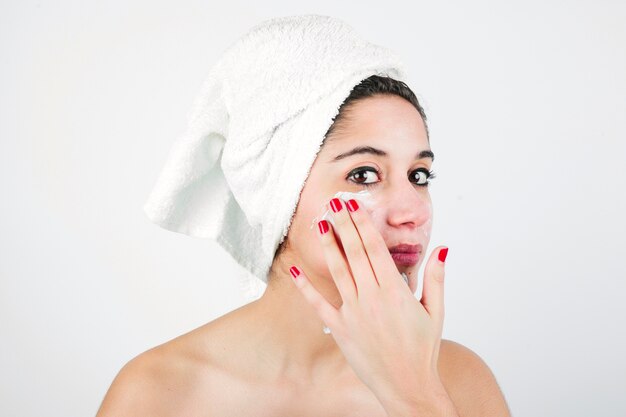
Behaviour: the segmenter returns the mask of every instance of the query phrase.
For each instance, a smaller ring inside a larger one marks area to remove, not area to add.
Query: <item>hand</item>
[[[290,269],[295,272],[301,272],[293,280],[306,299],[329,328],[336,342],[356,374],[372,391],[384,406],[395,407],[400,402],[408,404],[418,404],[431,398],[433,392],[441,393],[442,385],[438,374],[437,367],[444,317],[444,300],[443,293],[444,263],[436,257],[447,251],[447,247],[441,246],[434,249],[426,264],[422,298],[418,301],[400,274],[382,236],[374,226],[366,210],[360,209],[349,211],[340,199],[334,199],[342,209],[333,214],[337,231],[326,221],[327,225],[334,233],[318,233],[329,269],[343,301],[340,307],[336,308],[315,289],[303,271],[296,267]],[[339,235],[346,257],[340,249],[334,232]]]

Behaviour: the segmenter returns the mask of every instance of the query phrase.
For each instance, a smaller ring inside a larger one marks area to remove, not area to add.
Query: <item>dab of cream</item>
[[[363,191],[356,192],[338,191],[333,197],[339,198],[346,202],[350,200],[350,199],[354,199],[358,201],[360,205],[361,205],[367,209],[371,209],[375,205],[375,201],[371,193],[367,190],[361,190]],[[335,225],[332,216],[326,206],[327,203],[325,203],[320,206],[320,211],[323,211],[323,215],[314,217],[311,224],[310,229],[313,229],[318,222],[322,220],[326,220],[330,222],[334,227]]]

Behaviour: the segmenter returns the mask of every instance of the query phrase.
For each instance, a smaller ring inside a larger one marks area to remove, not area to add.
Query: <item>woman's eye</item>
[[[360,167],[351,171],[348,175],[346,179],[353,183],[360,185],[369,186],[375,185],[380,181],[377,181],[381,175],[380,171],[372,167]],[[409,180],[419,187],[427,187],[435,176],[434,171],[429,171],[423,168],[413,171],[409,176]]]
[[[351,171],[347,178],[358,184],[363,185],[369,185],[376,181],[375,180],[379,175],[379,171],[371,167],[361,167],[363,168],[358,168]],[[365,181],[374,179],[374,181],[366,182]]]
[[[416,180],[416,184],[419,185],[428,185],[428,179],[434,177],[431,172],[423,170],[419,169],[421,170],[416,170],[412,172],[413,176]]]

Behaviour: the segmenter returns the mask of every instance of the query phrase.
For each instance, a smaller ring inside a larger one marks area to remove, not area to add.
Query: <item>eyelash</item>
[[[364,172],[375,172],[380,179],[382,173],[377,169],[373,167],[367,166],[363,166],[365,167],[360,167],[353,170],[347,175],[346,180],[347,180],[357,185],[361,185],[366,187],[370,187],[378,184],[378,182],[374,183],[358,183],[349,179],[356,174]],[[432,179],[436,178],[436,175],[434,171],[433,172],[423,168],[412,171],[412,175],[418,171],[423,172],[427,174],[427,182],[423,184],[414,184],[420,187],[428,187]]]

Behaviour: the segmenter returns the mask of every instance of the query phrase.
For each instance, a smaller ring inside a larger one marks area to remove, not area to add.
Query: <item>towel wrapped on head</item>
[[[362,39],[353,28],[337,18],[313,14],[275,18],[259,23],[228,47],[210,71],[187,117],[187,129],[174,143],[144,209],[150,221],[168,230],[217,241],[246,272],[241,281],[246,298],[257,298],[268,276],[275,252],[287,234],[303,187],[326,134],[341,106],[354,86],[371,75],[388,76],[400,81],[406,80],[404,64],[394,52]]]

